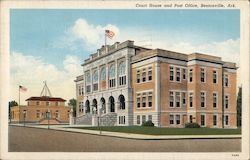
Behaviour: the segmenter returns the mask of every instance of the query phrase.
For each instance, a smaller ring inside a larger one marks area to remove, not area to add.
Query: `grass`
[[[225,129],[205,128],[164,128],[152,127],[132,126],[114,126],[110,127],[101,127],[102,132],[103,131],[117,132],[130,133],[137,134],[156,135],[224,135],[241,134],[241,129]],[[99,130],[99,127],[75,127],[73,128],[92,130]]]

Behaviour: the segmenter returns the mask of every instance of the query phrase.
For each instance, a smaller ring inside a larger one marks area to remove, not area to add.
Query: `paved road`
[[[239,152],[241,149],[241,139],[193,139],[171,140],[139,140],[102,136],[68,132],[52,130],[33,128],[21,127],[13,126],[9,126],[9,151],[12,152],[210,152]]]

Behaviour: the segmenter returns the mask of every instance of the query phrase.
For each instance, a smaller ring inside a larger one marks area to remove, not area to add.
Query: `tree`
[[[69,100],[68,105],[72,107],[73,111],[73,115],[75,118],[76,114],[76,102],[77,104],[76,99],[73,98]]]
[[[242,114],[242,87],[239,87],[239,89],[237,99],[237,126],[240,127],[241,126]]]
[[[10,101],[9,104],[8,108],[9,106],[9,118],[11,121],[11,107],[18,106],[18,103],[15,101]]]

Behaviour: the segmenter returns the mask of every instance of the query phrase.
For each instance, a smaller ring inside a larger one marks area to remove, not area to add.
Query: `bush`
[[[185,126],[185,128],[200,128],[200,125],[197,123],[186,123]]]
[[[150,120],[147,121],[142,123],[142,126],[153,127],[154,125],[154,123]]]

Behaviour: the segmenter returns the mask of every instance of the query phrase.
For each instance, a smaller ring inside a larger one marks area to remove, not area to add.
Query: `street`
[[[169,140],[140,140],[103,136],[86,134],[69,132],[52,130],[33,128],[13,126],[9,126],[9,152],[241,152],[241,139],[191,139]]]

